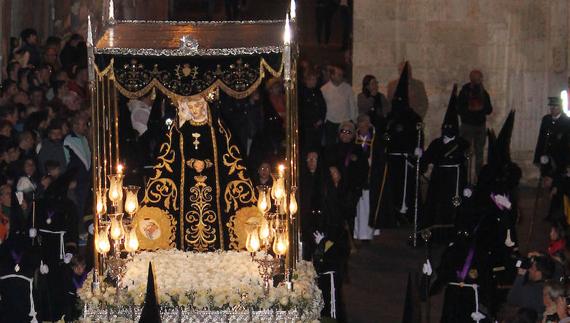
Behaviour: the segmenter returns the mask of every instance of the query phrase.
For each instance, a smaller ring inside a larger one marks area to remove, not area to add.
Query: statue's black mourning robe
[[[431,173],[424,212],[423,228],[438,224],[447,225],[453,224],[458,205],[454,205],[454,199],[459,202],[463,196],[463,190],[466,184],[466,152],[469,146],[468,142],[459,137],[445,144],[443,138],[441,137],[434,140],[429,146],[422,157],[422,174],[429,164],[433,164],[433,169]]]
[[[174,124],[166,134],[154,167],[154,175],[149,179],[144,193],[143,206],[139,212],[137,221],[139,228],[137,233],[143,249],[151,249],[175,247],[183,250],[204,251],[238,249],[238,238],[234,221],[236,212],[242,208],[253,205],[256,199],[252,183],[247,175],[247,171],[239,149],[229,129],[220,118],[215,108],[209,107],[207,123],[197,124],[187,121],[182,124]]]

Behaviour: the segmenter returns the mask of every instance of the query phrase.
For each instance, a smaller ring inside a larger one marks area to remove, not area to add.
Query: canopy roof
[[[234,98],[243,98],[255,91],[267,74],[279,78],[283,69],[283,40],[284,20],[264,20],[259,21],[202,22],[150,21],[117,21],[107,26],[93,48],[97,75],[101,77],[107,77],[115,81],[115,87],[124,95],[130,98],[137,98],[156,88],[171,97],[202,95],[218,88]]]
[[[267,53],[277,53],[282,52],[284,20],[265,20],[261,21],[198,22],[156,21],[118,21],[108,26],[94,48],[96,54],[126,55],[157,56],[186,56],[253,55]]]

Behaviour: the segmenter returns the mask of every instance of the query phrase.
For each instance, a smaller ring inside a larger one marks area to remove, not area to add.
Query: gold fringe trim
[[[231,88],[222,81],[223,80],[218,79],[206,89],[199,93],[188,96],[179,95],[166,88],[161,82],[154,77],[149,84],[143,88],[137,91],[130,91],[117,82],[114,82],[116,88],[121,94],[130,99],[136,99],[144,96],[151,91],[157,89],[160,91],[172,100],[176,101],[181,99],[185,99],[196,96],[206,96],[213,91],[216,91],[220,89],[233,98],[240,99],[247,97],[257,90],[268,72],[272,77],[281,77],[284,65],[283,61],[281,62],[279,70],[276,70],[269,65],[266,60],[262,58],[260,62],[259,71],[259,78],[244,91],[237,91]],[[103,71],[100,71],[97,65],[94,66],[97,77],[100,79],[107,77],[111,80],[115,80],[114,65],[114,59],[112,58],[108,66],[103,69]]]

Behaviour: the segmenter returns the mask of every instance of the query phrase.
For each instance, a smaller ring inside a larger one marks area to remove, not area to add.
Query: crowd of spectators
[[[2,219],[0,227],[0,241],[5,240],[10,231],[16,231],[31,217],[32,201],[40,199],[50,184],[69,169],[74,169],[76,175],[70,186],[69,194],[77,207],[75,227],[84,234],[85,229],[81,220],[87,203],[90,179],[90,148],[87,138],[89,121],[86,46],[82,36],[75,34],[65,41],[52,35],[43,44],[34,29],[25,29],[21,34],[20,39],[13,38],[6,66],[3,70],[3,78],[0,95],[0,191],[8,196],[2,200]],[[14,195],[15,199],[7,197]]]

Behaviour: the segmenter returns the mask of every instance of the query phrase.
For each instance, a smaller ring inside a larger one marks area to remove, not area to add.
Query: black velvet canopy
[[[197,95],[218,88],[234,98],[242,98],[248,96],[259,86],[266,75],[280,77],[282,69],[282,54],[281,37],[284,21],[226,22],[193,22],[119,21],[107,28],[95,46],[95,61],[99,77],[107,76],[114,79],[116,88],[126,97],[133,98],[142,96],[156,88],[171,97]]]

